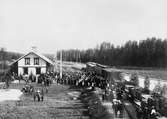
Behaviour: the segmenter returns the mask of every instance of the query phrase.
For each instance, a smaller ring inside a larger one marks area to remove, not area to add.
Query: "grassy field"
[[[150,76],[148,77],[153,78],[165,80],[167,81],[167,70],[163,69],[165,70],[157,70],[159,69],[155,70],[132,70],[122,69],[120,70],[126,73],[130,73],[131,74],[136,73],[140,75],[145,77],[146,76]]]
[[[88,116],[84,116],[83,114],[86,110],[81,102],[77,99],[76,98],[79,96],[80,92],[74,90],[69,88],[68,86],[54,84],[49,87],[49,91],[46,95],[45,93],[44,101],[42,102],[35,102],[33,101],[33,97],[30,95],[23,95],[21,96],[21,100],[20,102],[10,101],[0,102],[0,118],[3,119],[49,119],[85,119],[89,118]],[[22,88],[24,84],[13,84],[9,87],[12,88],[20,89]],[[37,87],[35,88],[40,88],[40,85],[33,84]],[[74,97],[75,97],[76,97],[75,100]]]
[[[115,70],[120,71],[124,73],[131,74],[137,73],[139,75],[144,77],[149,76],[151,78],[159,79],[166,80],[167,82],[167,69],[142,69],[144,68],[140,69],[129,69],[115,68],[107,68],[108,71],[114,71]]]

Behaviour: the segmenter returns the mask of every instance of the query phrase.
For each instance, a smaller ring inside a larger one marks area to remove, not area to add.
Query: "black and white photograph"
[[[167,0],[0,0],[0,119],[167,119]]]

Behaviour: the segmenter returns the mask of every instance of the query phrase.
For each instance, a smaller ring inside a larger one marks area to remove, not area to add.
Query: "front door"
[[[36,69],[36,74],[39,75],[41,74],[41,69],[42,68],[38,67]]]
[[[24,75],[28,75],[28,67],[24,67],[23,69],[23,73]]]

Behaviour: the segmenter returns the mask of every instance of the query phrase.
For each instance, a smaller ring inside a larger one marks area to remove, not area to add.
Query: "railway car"
[[[108,68],[104,69],[103,68],[102,74],[103,72],[103,77],[112,84],[116,83],[121,82],[123,81],[121,77],[121,71],[117,70],[113,69],[115,70],[111,69],[106,69]]]
[[[92,71],[95,70],[96,65],[97,64],[93,62],[89,62],[87,63],[86,64],[86,68],[88,71]]]
[[[107,66],[92,62],[88,62],[86,65],[87,70],[90,71],[91,71],[91,70],[96,72],[97,75],[103,77],[109,84],[109,86],[114,85],[116,83],[122,82],[123,81],[121,75],[122,72],[121,71],[114,68],[115,69],[111,68],[110,68]]]

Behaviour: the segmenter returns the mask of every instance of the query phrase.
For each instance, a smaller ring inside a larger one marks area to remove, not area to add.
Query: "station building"
[[[43,73],[46,73],[48,71],[52,71],[53,69],[54,64],[53,63],[50,59],[39,53],[34,51],[30,51],[30,52],[21,57],[15,61],[11,64],[11,72],[13,72],[19,75],[27,76],[32,75],[37,76]]]

